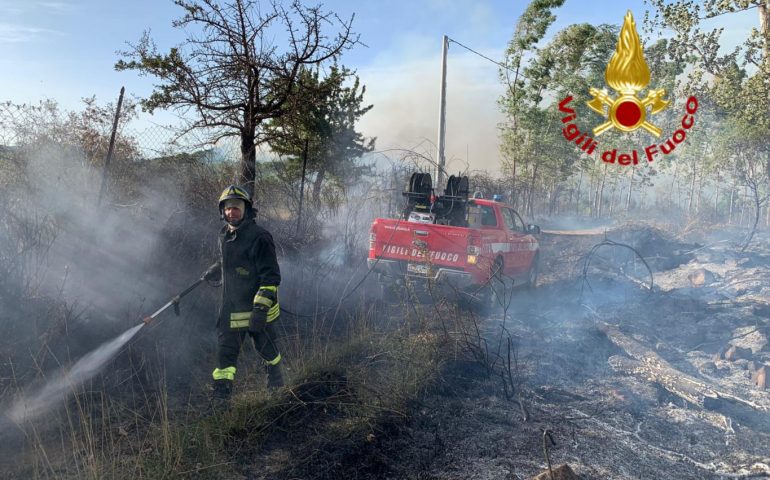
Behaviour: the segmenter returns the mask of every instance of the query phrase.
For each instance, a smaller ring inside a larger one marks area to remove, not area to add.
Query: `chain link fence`
[[[8,102],[0,104],[0,183],[5,191],[22,190],[53,180],[82,192],[82,203],[99,202],[98,193],[104,180],[107,201],[115,208],[142,210],[148,197],[158,199],[159,195],[148,192],[168,192],[161,202],[171,202],[174,209],[210,211],[217,195],[226,184],[237,183],[241,156],[238,136],[226,137],[213,144],[207,141],[207,132],[192,131],[180,136],[180,128],[153,123],[153,118],[138,114],[134,105],[125,105],[118,126],[115,145],[108,171],[104,174],[115,110],[113,105],[99,106],[91,99],[86,99],[83,111],[65,111],[53,100],[43,101],[36,105],[19,105]],[[347,249],[360,248],[365,251],[365,234],[372,219],[398,211],[400,185],[393,185],[393,160],[380,172],[374,167],[366,174],[342,178],[327,178],[322,186],[313,172],[309,172],[302,188],[302,177],[285,159],[275,156],[264,147],[257,147],[256,205],[260,221],[273,228],[277,237],[297,239],[300,244],[326,236],[342,235],[341,242]],[[360,164],[375,164],[371,157],[360,160]]]

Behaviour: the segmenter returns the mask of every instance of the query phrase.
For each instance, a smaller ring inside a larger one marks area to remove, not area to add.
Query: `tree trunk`
[[[718,221],[719,216],[718,207],[718,201],[719,197],[720,185],[718,181],[717,180],[716,190],[714,200],[714,221]]]
[[[605,163],[601,181],[600,186],[597,197],[598,204],[597,205],[597,218],[602,217],[603,194],[606,180],[607,170],[607,163]]]
[[[618,184],[617,180],[616,182],[613,182],[612,187],[610,191],[609,197],[610,199],[609,214],[610,218],[612,217],[615,203],[614,198],[615,192],[617,188]]]
[[[630,178],[629,183],[629,187],[628,194],[626,200],[626,204],[625,208],[626,212],[630,212],[631,199],[632,197],[633,181],[635,173],[635,169],[632,169]]]
[[[739,227],[743,225],[743,222],[745,210],[745,202],[741,201],[741,208],[739,220],[738,225]],[[748,196],[745,193],[744,192],[744,197]]]
[[[512,173],[512,196],[511,200],[513,208],[517,208],[517,199],[516,176],[516,168],[517,166],[515,154],[513,158]]]
[[[697,198],[695,208],[695,213],[697,216],[700,212],[701,199],[702,195],[703,187],[703,171],[701,171],[698,181]]]
[[[537,172],[539,165],[538,163],[535,163],[531,182],[528,194],[528,210],[530,219],[534,219],[534,209],[533,205],[534,199],[534,194],[535,184],[537,176]]]
[[[675,167],[673,176],[671,184],[669,191],[669,206],[674,205],[674,195],[675,187],[678,187],[677,180],[678,173],[679,167],[679,163],[678,161]],[[679,206],[679,199],[677,198],[676,205],[678,209]]]
[[[614,203],[618,205],[618,210],[619,212],[623,210],[622,205],[623,207],[623,201],[624,193],[623,189],[621,185],[620,179],[619,178],[617,182],[618,186],[617,190],[618,192],[618,196]]]
[[[735,179],[734,182],[730,192],[729,209],[729,211],[728,224],[732,225],[733,220],[734,206],[735,182]]]
[[[555,184],[552,189],[552,193],[549,208],[549,215],[553,216],[553,215],[557,214],[558,206],[558,199],[561,193],[561,186]]]
[[[582,182],[583,172],[582,168],[579,175],[579,179],[576,191],[575,210],[575,214],[579,216],[580,208],[579,210],[580,200],[580,196],[581,190],[580,190]]]
[[[316,207],[320,206],[320,195],[322,184],[324,180],[325,176],[325,169],[321,168],[317,173],[316,177],[313,183],[313,188],[312,197],[314,204]]]
[[[241,143],[240,147],[241,155],[241,168],[239,181],[242,186],[252,191],[253,200],[256,200],[256,190],[255,186],[256,172],[256,155],[255,132],[241,131]]]
[[[689,196],[688,201],[688,205],[687,210],[688,216],[692,214],[692,210],[694,197],[695,193],[696,171],[696,166],[693,162],[692,177]]]
[[[759,221],[761,208],[760,199],[759,185],[755,183],[755,184],[750,187],[754,197],[755,213],[753,224],[745,242],[741,249],[741,253],[745,251],[749,245],[756,231],[757,225]]]
[[[765,210],[765,228],[770,227],[770,207],[766,207]]]

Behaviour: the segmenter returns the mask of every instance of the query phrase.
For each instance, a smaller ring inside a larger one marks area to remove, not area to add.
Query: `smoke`
[[[17,424],[34,419],[45,413],[58,403],[64,400],[66,394],[76,392],[76,387],[91,378],[99,372],[127,342],[131,340],[144,324],[139,324],[125,332],[116,338],[102,345],[82,358],[67,371],[61,370],[50,375],[51,379],[48,383],[34,391],[29,392],[22,398],[16,401],[8,411],[7,417]]]
[[[360,128],[365,135],[378,137],[378,149],[401,148],[427,150],[435,158],[439,118],[440,56],[440,45],[436,44],[436,56],[406,60],[387,58],[358,72],[367,86],[366,100],[375,107],[361,119]],[[505,91],[498,79],[497,67],[488,61],[467,52],[455,44],[450,44],[447,66],[446,138],[445,151],[448,171],[485,170],[499,173],[501,158],[499,150],[498,125],[504,120],[496,101]]]
[[[109,189],[99,205],[98,193],[102,181],[101,174],[82,162],[79,158],[44,149],[33,154],[28,164],[28,177],[34,180],[35,191],[30,201],[45,214],[53,218],[59,228],[59,235],[52,248],[47,266],[47,277],[55,282],[48,287],[61,288],[64,296],[117,316],[120,310],[117,306],[139,301],[149,293],[163,288],[148,264],[166,226],[174,214],[180,210],[179,193],[166,189],[162,193],[139,185],[138,200],[128,205],[117,204]],[[112,179],[118,182],[131,181],[130,177]]]
[[[77,385],[95,375],[140,329],[132,326],[196,278],[211,259],[200,253],[212,249],[216,230],[208,227],[216,220],[216,210],[192,212],[175,177],[182,170],[153,175],[153,161],[114,159],[109,181],[104,197],[99,201],[102,172],[90,166],[77,151],[70,151],[56,144],[42,144],[19,153],[24,172],[5,196],[10,199],[8,217],[0,221],[1,236],[25,246],[23,257],[10,270],[3,265],[10,257],[0,258],[2,270],[18,272],[12,280],[16,287],[11,291],[6,278],[0,289],[0,334],[6,334],[0,349],[8,360],[1,375],[14,381],[3,386],[7,393],[16,389],[11,385],[29,385],[38,375],[55,380],[37,390],[29,392],[11,408],[11,418],[22,420],[38,417],[62,400]],[[203,289],[182,304],[183,319],[150,330],[154,334],[135,339],[138,348],[116,362],[130,364],[131,368],[111,368],[106,385],[127,380],[119,377],[149,370],[142,378],[152,381],[157,376],[198,375],[197,368],[209,368],[208,363],[194,360],[204,358],[198,351],[204,343],[213,350],[213,301],[195,309],[191,308],[207,291]],[[54,232],[52,243],[40,246],[35,241],[43,228]],[[69,371],[58,367],[79,359]],[[172,329],[184,320],[185,330]],[[152,348],[153,341],[164,345],[163,349]],[[204,325],[208,335],[199,332]],[[159,359],[163,366],[153,368]]]

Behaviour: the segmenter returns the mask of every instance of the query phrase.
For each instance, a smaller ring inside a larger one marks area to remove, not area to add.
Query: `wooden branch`
[[[661,385],[664,389],[694,405],[705,408],[705,398],[718,399],[718,394],[707,385],[669,367],[647,363],[616,355],[609,357],[608,362],[613,370]]]
[[[601,331],[617,346],[622,349],[635,360],[619,356],[612,356],[607,360],[613,369],[659,385],[668,391],[692,404],[708,409],[721,411],[738,417],[754,419],[756,412],[750,413],[746,412],[746,407],[755,411],[764,412],[770,412],[770,408],[744,399],[725,391],[721,391],[706,381],[698,379],[678,370],[657,354],[640,343],[624,334],[615,326],[599,322],[596,327]],[[761,421],[768,423],[767,415],[762,415]]]

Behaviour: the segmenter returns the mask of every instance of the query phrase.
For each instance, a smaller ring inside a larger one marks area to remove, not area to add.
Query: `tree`
[[[561,183],[574,172],[573,166],[580,156],[575,146],[565,141],[561,133],[562,125],[561,116],[556,105],[568,94],[573,95],[575,104],[588,100],[589,86],[602,84],[605,65],[615,46],[617,35],[614,27],[603,25],[596,27],[586,24],[570,26],[558,32],[548,44],[541,48],[536,48],[530,44],[533,55],[527,66],[519,69],[523,71],[523,78],[516,83],[516,88],[511,87],[499,103],[510,120],[502,127],[501,146],[505,159],[504,170],[511,171],[511,177],[528,175],[529,181],[523,201],[529,216],[534,215],[535,190],[541,185],[551,196],[551,211],[555,210],[558,198],[563,189]],[[515,55],[514,60],[520,63],[520,54],[515,53],[524,44],[518,38],[520,30],[528,31],[520,25],[528,17],[525,12],[510,47]],[[529,36],[529,41],[536,41],[536,36]],[[539,2],[533,2],[528,10],[533,8]],[[537,28],[537,32],[544,32],[544,28]],[[551,4],[540,6],[550,9]],[[540,18],[547,13],[541,11]]]
[[[149,33],[145,32],[137,44],[129,44],[130,48],[115,65],[116,70],[137,70],[140,74],[157,77],[159,81],[151,95],[142,101],[143,108],[150,113],[158,108],[176,109],[184,114],[192,113],[195,118],[181,131],[181,136],[193,130],[203,130],[211,143],[230,136],[239,136],[241,159],[240,179],[243,184],[253,186],[256,170],[256,146],[264,141],[264,121],[286,114],[293,97],[304,89],[299,76],[305,67],[319,64],[335,58],[359,41],[351,30],[353,17],[344,22],[336,14],[321,10],[321,6],[307,7],[298,0],[294,0],[287,6],[277,0],[265,5],[257,0],[174,0],[186,13],[172,25],[186,32],[184,43],[163,54],[159,52]],[[336,30],[332,37],[323,31],[329,26]]]
[[[766,141],[770,130],[770,0],[707,0],[702,6],[691,1],[678,1],[667,5],[661,0],[651,0],[656,12],[653,25],[671,28],[676,34],[671,40],[672,55],[681,61],[688,61],[693,65],[685,88],[695,94],[713,110],[719,127],[714,144],[720,147],[713,150],[716,160],[715,171],[730,171],[735,179],[751,190],[754,198],[755,215],[753,225],[743,246],[744,250],[751,241],[759,219],[760,211],[767,198],[764,193],[770,186],[770,144]],[[700,20],[756,7],[759,14],[759,29],[754,28],[744,43],[728,53],[720,52],[721,27],[706,33],[700,30]]]
[[[523,138],[522,132],[519,131],[519,123],[518,116],[522,107],[524,81],[521,74],[523,57],[535,48],[536,44],[543,38],[548,28],[555,20],[552,10],[563,5],[564,0],[534,0],[528,6],[517,23],[513,37],[508,46],[505,53],[505,67],[500,71],[501,79],[509,86],[506,94],[499,102],[502,110],[509,116],[509,121],[501,126],[501,150],[508,165],[503,165],[510,171],[511,179],[511,202],[515,207],[517,198],[517,188],[516,184],[517,164],[520,154],[519,146]]]
[[[328,176],[344,186],[352,179],[359,178],[365,168],[355,163],[362,155],[374,149],[375,138],[366,138],[355,129],[357,121],[374,106],[362,104],[366,86],[361,86],[358,77],[344,67],[333,66],[325,77],[321,78],[318,70],[304,69],[300,74],[300,82],[306,86],[302,95],[295,96],[291,101],[297,104],[289,109],[289,113],[270,121],[268,128],[270,149],[279,154],[289,156],[290,165],[297,172],[301,171],[303,152],[307,141],[307,173],[314,176],[312,196],[314,204],[319,205],[322,185]],[[345,85],[352,78],[352,85]]]

